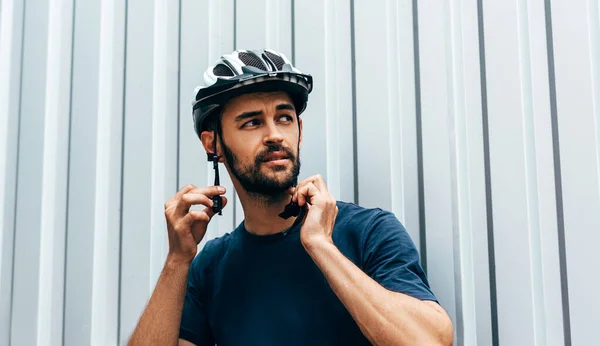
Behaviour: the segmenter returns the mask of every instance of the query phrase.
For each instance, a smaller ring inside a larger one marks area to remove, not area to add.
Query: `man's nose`
[[[264,144],[281,143],[283,140],[283,136],[280,130],[273,121],[269,121],[266,127],[266,133],[264,137]]]

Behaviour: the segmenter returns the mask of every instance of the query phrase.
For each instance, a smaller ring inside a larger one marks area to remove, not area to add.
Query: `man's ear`
[[[200,138],[204,148],[207,153],[214,153],[214,132],[212,131],[205,131],[201,132]]]
[[[214,153],[214,141],[213,143],[214,136],[214,132],[212,131],[203,131],[201,134],[201,140],[205,150],[208,153]],[[220,162],[224,163],[225,161],[224,155],[221,155],[222,151],[221,148],[220,141],[217,141],[217,154],[219,158],[219,162]]]

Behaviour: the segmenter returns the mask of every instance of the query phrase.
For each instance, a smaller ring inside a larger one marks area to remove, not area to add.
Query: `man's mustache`
[[[296,158],[293,152],[289,148],[279,145],[271,145],[267,147],[267,149],[259,153],[256,157],[256,163],[259,163],[264,161],[266,156],[271,153],[279,151],[283,152],[288,156],[290,160],[295,161]]]

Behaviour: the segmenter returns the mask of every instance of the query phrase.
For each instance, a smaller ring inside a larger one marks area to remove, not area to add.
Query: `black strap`
[[[218,165],[219,157],[217,154],[217,141],[218,127],[221,121],[217,120],[216,123],[217,129],[212,133],[214,134],[213,141],[213,152],[211,156],[209,153],[208,157],[209,161],[213,161],[213,166],[215,173],[214,185],[219,187],[220,183]],[[213,205],[212,210],[222,216],[222,199],[220,195],[212,196]]]

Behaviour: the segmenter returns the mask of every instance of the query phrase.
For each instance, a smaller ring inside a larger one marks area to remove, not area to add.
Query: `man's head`
[[[250,194],[262,196],[267,200],[279,197],[290,187],[296,184],[300,168],[299,151],[301,147],[302,121],[296,114],[294,103],[287,93],[274,91],[249,93],[237,96],[227,101],[221,111],[220,117],[215,115],[213,121],[220,119],[220,123],[216,126],[218,135],[217,152],[225,164],[233,179],[237,180],[240,186]],[[200,134],[206,152],[213,152],[214,131],[205,131]]]
[[[194,127],[208,153],[214,152],[214,144],[218,145],[217,152],[220,161],[224,162],[237,187],[241,187],[249,193],[266,197],[265,201],[275,201],[290,186],[295,185],[300,167],[299,152],[301,141],[302,126],[299,116],[306,108],[309,94],[312,90],[312,77],[299,71],[284,54],[271,50],[238,50],[222,56],[206,70],[203,77],[204,85],[196,88],[195,99],[192,104]],[[218,165],[215,165],[215,184],[218,184]],[[213,162],[216,158],[209,153],[208,160]],[[213,141],[216,132],[218,140]]]

